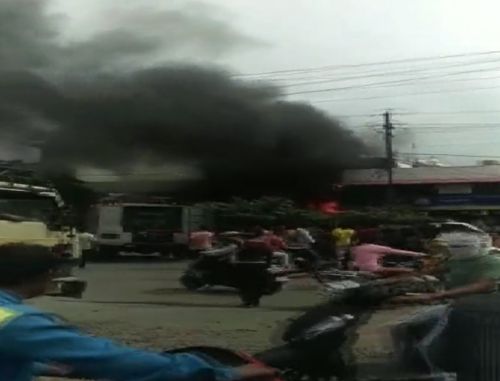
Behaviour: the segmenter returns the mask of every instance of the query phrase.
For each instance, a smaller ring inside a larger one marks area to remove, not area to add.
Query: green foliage
[[[268,227],[279,225],[314,226],[331,228],[340,224],[354,227],[388,225],[410,225],[431,222],[430,218],[411,209],[369,209],[343,212],[335,215],[327,215],[311,210],[299,207],[291,199],[272,197],[263,197],[259,199],[249,200],[235,197],[231,202],[223,203],[207,203],[202,205],[213,214],[216,227],[221,230],[250,228],[257,225]]]
[[[316,212],[298,207],[292,200],[284,198],[272,197],[263,197],[259,199],[250,200],[235,198],[230,202],[226,203],[209,203],[203,205],[213,213],[216,227],[221,230],[230,229],[241,229],[250,228],[256,225],[268,227],[281,224],[288,225],[319,225],[324,223],[328,223],[329,217]]]

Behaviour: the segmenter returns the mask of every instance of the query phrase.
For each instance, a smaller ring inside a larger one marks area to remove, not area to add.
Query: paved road
[[[91,333],[106,336],[131,345],[158,350],[184,346],[209,344],[253,352],[267,348],[279,325],[321,300],[316,283],[309,279],[299,279],[289,283],[284,291],[263,299],[261,308],[252,309],[238,308],[240,300],[232,290],[221,289],[200,293],[185,291],[177,281],[186,265],[182,263],[126,263],[92,264],[75,274],[89,281],[88,289],[82,300],[44,297],[34,302],[37,306],[60,315]],[[408,307],[398,311],[390,310],[380,311],[362,328],[354,352],[358,359],[370,360],[385,358],[392,349],[388,328],[404,315],[415,312],[416,307]]]
[[[299,313],[319,300],[316,284],[311,280],[294,281],[282,293],[263,298],[261,307],[257,309],[239,309],[240,300],[233,290],[218,289],[200,293],[194,293],[183,289],[178,280],[186,264],[177,262],[161,263],[151,261],[139,263],[90,263],[86,269],[80,271],[76,274],[88,281],[88,289],[82,300],[75,300],[59,298],[41,298],[34,303],[45,309],[61,315],[69,321],[97,334],[108,335],[125,342],[150,348],[160,349],[195,344],[212,344],[253,351],[267,347],[269,339],[279,322]]]

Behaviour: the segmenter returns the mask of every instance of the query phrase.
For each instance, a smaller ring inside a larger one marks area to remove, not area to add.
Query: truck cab
[[[64,204],[56,189],[39,186],[32,186],[20,183],[10,183],[0,180],[0,243],[14,242],[25,242],[34,243],[55,248],[67,257],[77,257],[78,253],[72,251],[72,242],[74,238],[70,233],[70,226],[65,226],[64,215]]]
[[[56,274],[50,294],[80,297],[85,289],[86,283],[72,276],[72,268],[78,261],[80,253],[75,248],[79,245],[74,245],[77,238],[67,222],[65,205],[58,191],[49,184],[41,182],[30,176],[11,175],[13,171],[9,170],[0,175],[0,244],[16,242],[41,245],[48,247],[56,254],[67,259],[67,265]]]

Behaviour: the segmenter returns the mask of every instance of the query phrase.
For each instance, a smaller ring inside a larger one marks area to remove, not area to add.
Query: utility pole
[[[393,170],[394,160],[392,138],[393,140],[393,126],[391,122],[391,113],[387,110],[383,115],[384,119],[383,128],[385,141],[386,157],[386,165],[387,175],[388,181],[387,186],[386,201],[390,207],[393,203],[394,194],[393,183]]]

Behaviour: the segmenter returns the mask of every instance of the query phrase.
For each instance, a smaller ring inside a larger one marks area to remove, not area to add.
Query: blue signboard
[[[500,195],[491,195],[459,194],[453,194],[451,195],[438,195],[433,197],[429,199],[431,205],[436,206],[465,205],[500,205]]]

